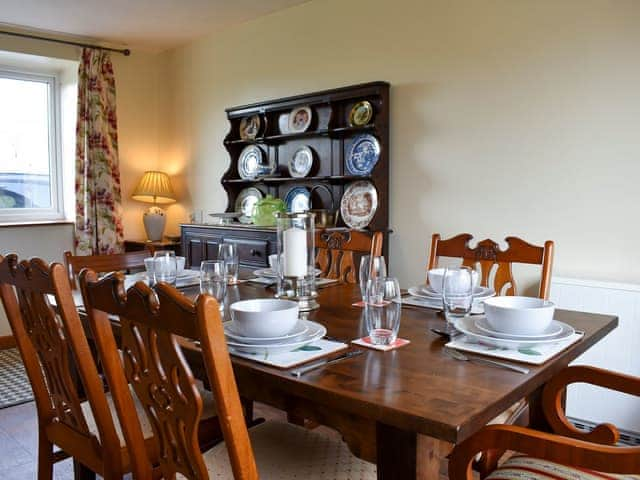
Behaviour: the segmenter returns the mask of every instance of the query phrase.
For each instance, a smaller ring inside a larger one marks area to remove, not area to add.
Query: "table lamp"
[[[146,171],[143,176],[132,195],[132,199],[143,202],[153,203],[143,215],[143,221],[146,233],[149,241],[158,241],[162,240],[166,222],[166,216],[164,210],[157,204],[168,204],[176,201],[169,177],[166,173],[158,171]]]

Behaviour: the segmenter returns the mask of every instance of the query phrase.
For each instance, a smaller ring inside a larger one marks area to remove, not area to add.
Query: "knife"
[[[364,353],[364,351],[359,349],[347,352],[332,359],[328,360],[323,360],[315,362],[310,364],[290,371],[290,374],[298,378],[302,375],[316,369],[336,362],[354,357]]]

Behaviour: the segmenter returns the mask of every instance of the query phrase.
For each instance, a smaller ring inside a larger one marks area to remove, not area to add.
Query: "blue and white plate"
[[[378,141],[373,135],[365,134],[356,137],[353,142],[351,149],[347,158],[346,167],[349,174],[354,175],[367,175],[371,173],[379,159],[380,153],[380,146]]]
[[[290,190],[287,193],[284,200],[288,213],[297,213],[306,212],[310,207],[310,192],[307,188],[303,187],[295,187]]]

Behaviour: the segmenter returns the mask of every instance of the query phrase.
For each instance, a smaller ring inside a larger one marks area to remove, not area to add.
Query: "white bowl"
[[[446,268],[436,268],[428,271],[428,277],[429,285],[434,292],[438,293],[442,293],[443,278]],[[473,288],[477,287],[478,281],[478,271],[472,270],[472,276]]]
[[[236,302],[230,305],[231,315],[234,322],[234,327],[239,334],[247,337],[264,338],[282,336],[289,334],[293,329],[298,321],[298,303],[289,300],[271,299],[253,299]]]
[[[534,297],[514,296],[499,296],[483,300],[487,321],[494,330],[513,335],[536,335],[542,333],[550,324],[553,319],[555,306],[552,302]]]

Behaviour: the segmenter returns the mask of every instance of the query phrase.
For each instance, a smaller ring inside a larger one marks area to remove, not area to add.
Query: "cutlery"
[[[530,369],[522,367],[509,363],[496,361],[474,356],[468,356],[457,350],[446,348],[443,350],[451,357],[457,360],[464,361],[468,361],[480,363],[503,368],[524,374],[528,374]]]
[[[322,360],[290,371],[290,374],[298,378],[302,375],[318,368],[347,359],[352,358],[361,354],[365,352],[359,349],[357,350],[350,351],[329,360]]]
[[[448,331],[436,328],[431,328],[430,330],[434,333],[448,339],[451,339],[457,336],[462,334],[463,333],[457,330]]]

